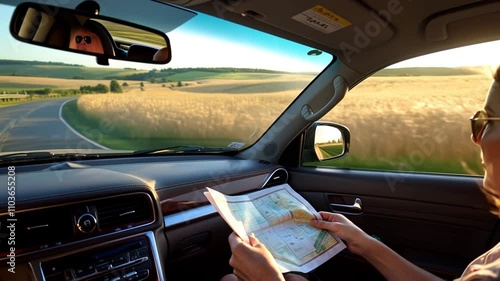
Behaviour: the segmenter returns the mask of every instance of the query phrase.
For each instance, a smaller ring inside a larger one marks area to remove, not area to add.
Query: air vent
[[[134,194],[101,200],[96,203],[97,217],[99,227],[101,231],[112,230],[118,230],[125,229],[144,224],[149,223],[154,221],[154,216],[152,202],[149,196],[145,194]]]
[[[263,188],[274,186],[286,183],[288,180],[288,173],[285,169],[281,168],[279,168],[271,173],[265,182],[263,186]]]
[[[60,207],[42,210],[36,210],[16,213],[14,222],[13,217],[2,216],[0,219],[0,234],[8,234],[16,239],[8,243],[7,238],[0,246],[0,251],[3,255],[10,247],[15,245],[16,252],[20,253],[34,251],[64,244],[72,240],[73,233],[72,217],[67,207]]]

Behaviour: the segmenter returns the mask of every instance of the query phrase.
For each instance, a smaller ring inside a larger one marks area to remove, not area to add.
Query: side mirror
[[[108,65],[108,59],[113,59],[146,63],[165,64],[171,60],[171,48],[169,40],[165,33],[152,29],[127,22],[82,11],[47,5],[32,3],[22,3],[15,10],[11,21],[10,30],[12,36],[18,40],[31,44],[82,54],[95,56],[99,64]]]
[[[304,147],[303,151],[302,162],[313,162],[337,159],[347,156],[349,151],[350,137],[350,133],[347,127],[336,123],[328,122],[314,122],[306,131]]]

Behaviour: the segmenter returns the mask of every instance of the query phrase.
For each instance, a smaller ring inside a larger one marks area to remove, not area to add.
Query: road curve
[[[66,149],[72,150],[77,149],[89,150],[94,149],[102,149],[103,147],[85,138],[74,131],[69,127],[65,123],[60,117],[60,109],[65,102],[75,98],[66,98],[25,103],[13,106],[4,107],[0,108],[0,152],[30,151],[37,150]]]

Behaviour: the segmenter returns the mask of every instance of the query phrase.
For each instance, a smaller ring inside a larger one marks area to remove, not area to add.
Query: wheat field
[[[322,119],[347,125],[351,132],[351,155],[333,165],[342,166],[363,166],[367,168],[382,167],[386,169],[423,171],[437,169],[447,163],[453,163],[453,170],[466,174],[479,174],[479,149],[470,142],[469,116],[482,107],[485,95],[490,83],[490,78],[484,75],[420,77],[373,77],[366,80],[350,91],[342,102]],[[145,92],[135,88],[124,94],[90,95],[79,97],[78,109],[90,117],[105,119],[118,127],[125,127],[131,138],[166,138],[170,137],[196,139],[230,139],[246,143],[253,143],[295,98],[297,91],[284,91],[271,94],[233,94],[213,93],[213,86],[210,94],[190,93],[188,87],[179,90],[147,85]],[[229,81],[218,81],[211,84],[225,84]],[[210,81],[205,81],[202,85],[211,85]],[[198,91],[202,84],[194,84]],[[253,83],[256,81],[244,81],[240,83]]]
[[[125,127],[130,133],[130,138],[165,138],[200,139],[230,139],[246,143],[252,143],[257,140],[295,97],[292,91],[276,93],[272,95],[266,94],[195,94],[177,91],[166,88],[158,88],[142,91],[133,90],[123,94],[87,95],[78,98],[78,109],[89,117],[103,119],[117,127]],[[268,104],[270,96],[277,106],[270,108]]]
[[[479,150],[470,140],[470,123],[468,119],[474,112],[483,107],[484,99],[492,79],[483,75],[470,76],[420,77],[371,77],[352,90],[341,103],[322,119],[346,124],[351,132],[351,155],[357,155],[355,159],[347,157],[344,161],[345,167],[354,162],[366,165],[383,166],[397,170],[438,170],[447,171],[445,165],[453,165],[452,170],[459,170],[465,174],[481,174]],[[431,163],[442,167],[425,167]]]

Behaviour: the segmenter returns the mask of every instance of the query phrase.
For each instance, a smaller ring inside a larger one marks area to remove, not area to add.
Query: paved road
[[[47,100],[27,103],[6,107],[0,108],[0,152],[63,149],[92,149],[101,148],[96,145],[83,138],[71,130],[60,118],[60,109],[63,103],[71,99],[71,98],[66,99]]]

